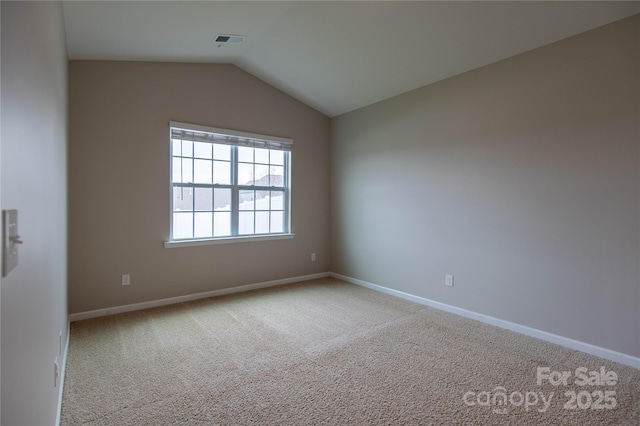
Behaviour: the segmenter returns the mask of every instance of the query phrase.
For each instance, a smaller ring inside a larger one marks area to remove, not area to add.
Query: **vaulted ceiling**
[[[69,59],[232,63],[331,117],[359,108],[442,79],[536,48],[640,12],[640,2],[559,1],[539,2],[517,1],[416,1],[282,1],[67,1],[63,3]],[[212,42],[217,34],[234,34],[247,36],[242,43],[221,45]]]

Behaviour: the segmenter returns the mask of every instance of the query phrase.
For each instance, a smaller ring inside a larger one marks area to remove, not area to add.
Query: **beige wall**
[[[66,254],[67,232],[66,148],[67,144],[67,54],[61,6],[58,2],[2,2],[1,7],[1,97],[2,111],[1,150],[1,199],[2,209],[19,209],[19,230],[24,243],[19,249],[19,265],[1,282],[1,345],[2,409],[1,424],[6,425],[50,425],[55,423],[60,386],[54,388],[54,359],[60,356],[60,331],[66,342],[67,320]]]
[[[90,61],[69,61],[70,138],[69,177],[69,261],[69,312],[73,313],[329,271],[329,122],[328,118],[232,65]],[[293,138],[292,171],[292,231],[297,234],[293,240],[286,240],[166,249],[162,245],[169,237],[169,151],[168,124],[170,120]],[[120,286],[123,273],[131,273],[131,287]],[[317,253],[317,262],[310,262],[311,252]]]
[[[339,117],[332,120],[332,271],[345,275],[634,356],[640,356],[640,302],[639,241],[640,213],[639,144],[640,134],[639,43],[640,15],[627,19],[425,87]],[[455,275],[455,288],[444,286],[444,274]]]

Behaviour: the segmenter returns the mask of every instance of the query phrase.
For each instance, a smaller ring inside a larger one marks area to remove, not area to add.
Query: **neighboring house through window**
[[[231,239],[245,237],[290,234],[290,172],[292,140],[290,139],[174,122],[170,122],[171,144],[171,241]]]

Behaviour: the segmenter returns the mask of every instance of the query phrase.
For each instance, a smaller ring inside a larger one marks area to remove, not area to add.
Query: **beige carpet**
[[[307,282],[72,323],[62,410],[62,425],[236,425],[303,425],[310,424],[343,425],[452,425],[456,424],[571,425],[638,425],[640,421],[640,371],[575,351],[329,278]],[[599,370],[601,366],[618,374],[616,385],[576,386],[575,369]],[[536,384],[537,367],[549,367],[549,371],[570,371],[567,385]],[[500,391],[507,392],[506,404],[503,398],[492,399]],[[572,404],[571,391],[578,397]],[[564,409],[567,402],[576,409]]]

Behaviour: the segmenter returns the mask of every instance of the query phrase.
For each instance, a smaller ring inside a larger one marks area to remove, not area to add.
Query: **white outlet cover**
[[[54,387],[57,387],[58,385],[60,370],[58,362],[58,358],[56,357],[54,361]]]
[[[452,287],[453,287],[453,275],[451,275],[447,274],[446,276],[445,274],[445,285]]]
[[[2,213],[2,241],[3,246],[2,269],[2,277],[7,276],[18,264],[18,245],[21,244],[18,233],[18,211],[14,209],[15,210],[3,210]]]

